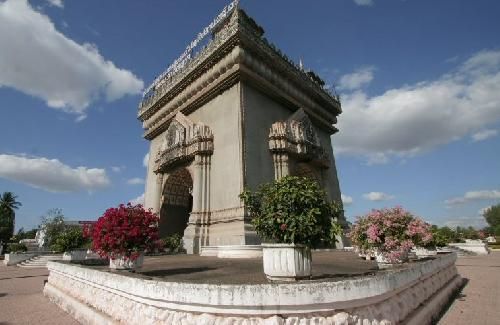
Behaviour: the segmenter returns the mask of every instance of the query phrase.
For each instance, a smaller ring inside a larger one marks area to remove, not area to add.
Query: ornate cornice
[[[239,10],[234,12],[215,34],[214,39],[176,74],[165,81],[153,92],[152,96],[145,98],[140,106],[139,119],[143,121],[145,139],[152,139],[167,128],[169,122],[176,113],[181,111],[187,114],[242,79],[245,78],[263,86],[269,92],[296,107],[303,107],[309,114],[313,118],[332,133],[337,130],[331,126],[336,123],[336,116],[341,113],[340,103],[338,97],[327,92],[303,70],[297,66],[262,36],[263,31],[243,11]]]

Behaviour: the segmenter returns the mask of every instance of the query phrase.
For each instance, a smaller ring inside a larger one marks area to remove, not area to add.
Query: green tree
[[[490,227],[494,229],[494,233],[496,231],[500,225],[500,204],[499,204],[492,206],[486,210],[483,214],[483,216],[488,224],[490,225]]]
[[[80,248],[84,248],[88,244],[88,240],[83,237],[82,227],[78,226],[67,226],[65,230],[58,234],[53,241],[52,245],[50,246],[51,250],[62,253],[63,252],[68,252],[74,249]]]
[[[433,234],[433,241],[435,245],[439,247],[443,247],[450,243],[459,241],[459,236],[457,232],[448,227],[441,227],[441,228],[435,225],[431,226],[431,230]]]
[[[67,227],[64,221],[64,216],[61,209],[50,209],[46,214],[46,215],[41,217],[42,221],[41,225],[41,229],[44,233],[44,247],[51,247],[54,243],[59,234],[64,232]]]
[[[10,192],[4,192],[0,197],[0,244],[8,241],[14,235],[15,217],[15,212],[22,204],[17,200],[17,196]]]

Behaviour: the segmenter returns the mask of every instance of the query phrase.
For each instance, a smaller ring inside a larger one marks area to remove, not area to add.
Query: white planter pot
[[[393,261],[388,260],[383,254],[379,252],[375,252],[375,259],[380,269],[381,268],[386,268],[401,264],[408,261],[408,252],[402,256],[399,260]]]
[[[437,250],[434,248],[429,248],[417,247],[415,250],[415,254],[418,256],[416,257],[423,258],[437,255]]]
[[[86,254],[87,253],[85,249],[78,249],[67,252],[64,252],[63,256],[63,260],[66,261],[80,261],[85,260]]]
[[[85,260],[86,258],[86,260],[91,259],[104,259],[96,253],[94,252],[90,249],[89,248],[86,252]]]
[[[123,256],[112,259],[110,257],[110,262],[109,266],[111,269],[122,270],[132,270],[137,269],[142,267],[144,259],[144,253],[141,253],[139,257],[136,260],[132,261],[129,259],[125,259]]]
[[[311,261],[312,261],[310,248],[303,245],[287,244],[262,244],[263,264],[264,272],[267,278],[271,280],[294,281],[303,278],[310,278],[311,274]]]

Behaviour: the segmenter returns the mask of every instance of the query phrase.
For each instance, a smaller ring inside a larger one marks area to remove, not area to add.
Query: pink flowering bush
[[[393,263],[401,262],[413,246],[426,246],[432,242],[433,238],[430,225],[422,220],[416,217],[401,207],[398,206],[393,208],[375,209],[366,215],[357,219],[349,235],[353,243],[361,252],[366,253],[378,252],[382,254],[384,258]]]

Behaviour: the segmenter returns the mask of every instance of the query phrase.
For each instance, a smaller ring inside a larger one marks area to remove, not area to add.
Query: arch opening
[[[183,236],[185,230],[187,225],[192,208],[193,200],[192,195],[193,181],[189,171],[185,168],[178,168],[168,175],[167,179],[163,188],[162,203],[160,213],[160,222],[159,227],[160,237],[166,237],[176,234]]]
[[[305,177],[316,181],[320,185],[322,185],[322,180],[321,173],[315,168],[309,164],[307,163],[299,162],[301,163],[296,163],[293,169],[292,170],[291,175],[294,176]]]

